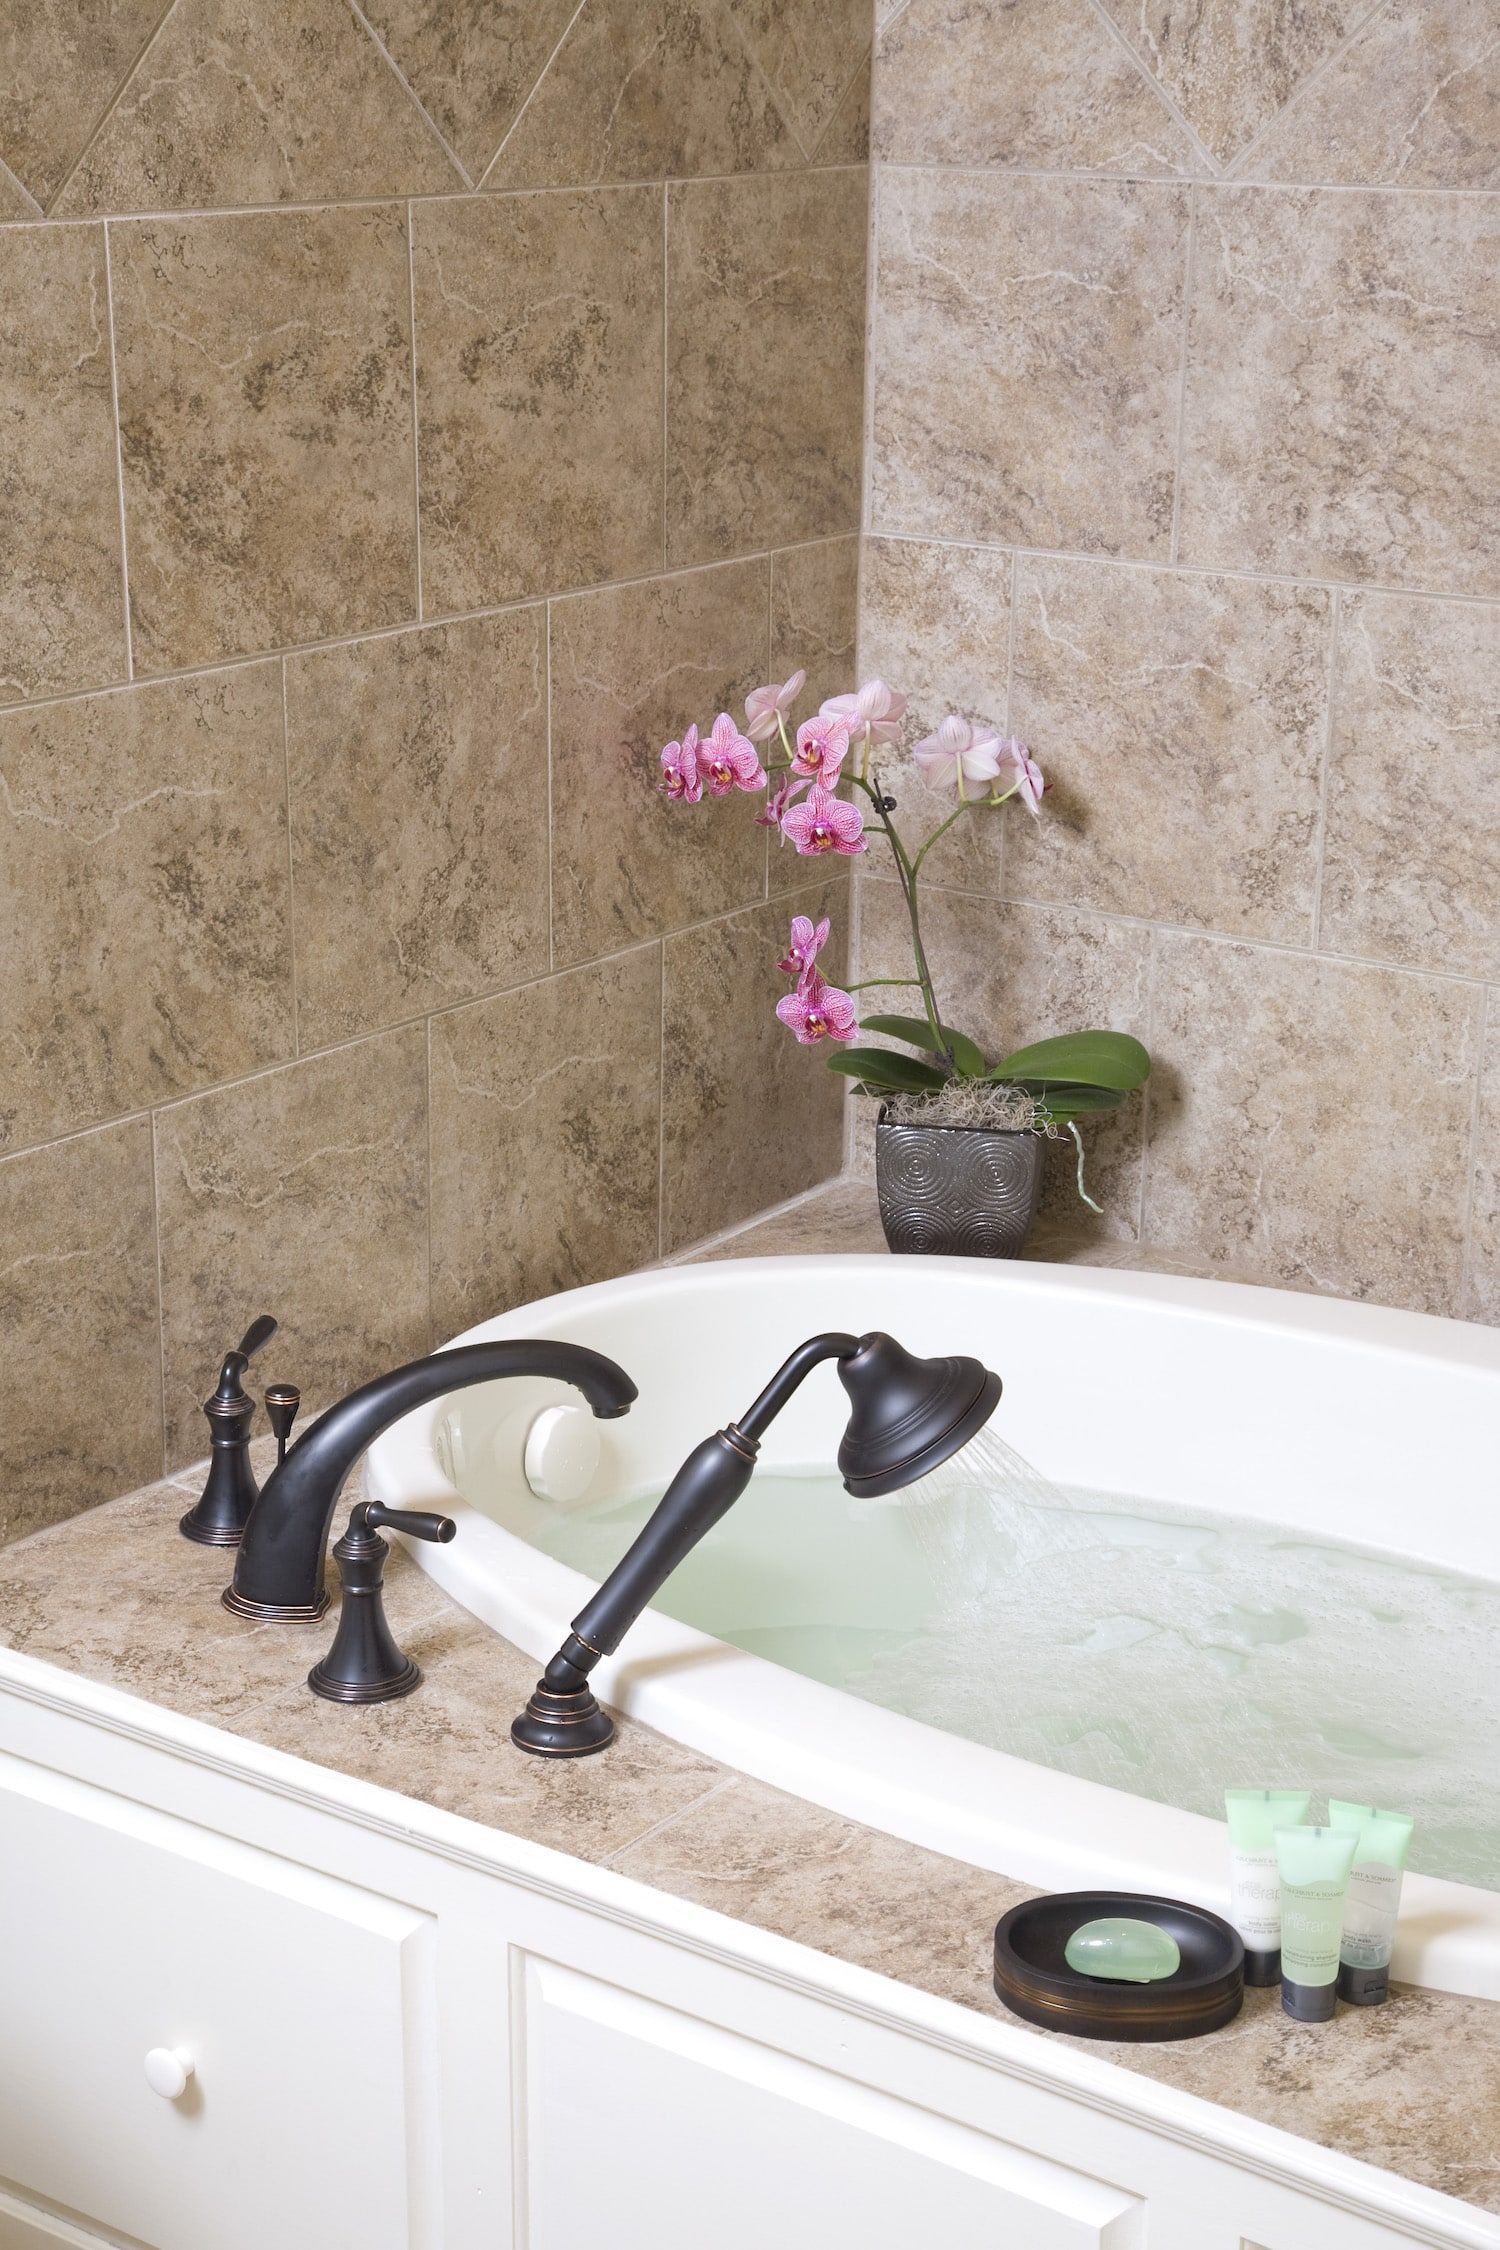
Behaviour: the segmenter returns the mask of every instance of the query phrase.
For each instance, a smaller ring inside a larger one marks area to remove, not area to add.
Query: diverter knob
[[[527,1483],[538,1497],[562,1506],[575,1505],[589,1493],[602,1456],[596,1418],[585,1408],[569,1404],[557,1404],[541,1410],[529,1426],[524,1453],[524,1467]]]
[[[185,2091],[194,2073],[194,2060],[186,2050],[157,2047],[149,2050],[144,2059],[144,2071],[147,2082],[152,2091],[168,2101],[178,2099]]]

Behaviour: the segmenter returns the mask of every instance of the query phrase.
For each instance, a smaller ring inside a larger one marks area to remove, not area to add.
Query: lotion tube
[[[1345,1903],[1358,1837],[1326,1827],[1282,1826],[1275,1830],[1275,1850],[1281,1884],[1282,1940],[1281,1944],[1282,2008],[1288,2015],[1305,2022],[1325,2022],[1334,2016]]]
[[[1354,1834],[1356,1846],[1345,1911],[1337,1985],[1339,1996],[1354,2006],[1376,2005],[1386,1999],[1404,1869],[1414,1823],[1411,1817],[1330,1799],[1330,1824],[1336,1832]]]
[[[1274,1840],[1277,1826],[1294,1826],[1306,1820],[1311,1792],[1229,1789],[1224,1793],[1229,1828],[1231,1888],[1230,1919],[1245,1945],[1245,1983],[1254,1986],[1273,1986],[1280,1977],[1281,1895]]]

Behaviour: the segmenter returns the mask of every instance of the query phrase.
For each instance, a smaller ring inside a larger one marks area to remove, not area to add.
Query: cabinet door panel
[[[418,2250],[436,2242],[436,2098],[432,1987],[433,1923],[412,1909],[87,1785],[0,1758],[0,2175],[91,2223],[165,2250],[291,2250],[358,2241],[362,2250]],[[170,2099],[148,2085],[144,2058],[151,2049],[180,2050],[194,2066],[184,2091]]]
[[[856,2080],[561,1965],[531,1958],[524,1964],[517,2028],[521,2115],[518,2250],[571,2250],[591,2239],[629,2250],[826,2250],[830,2240],[857,2241],[863,2250],[911,2250],[912,2243],[950,2239],[990,2250],[1143,2250],[1144,2210],[1137,2198]]]

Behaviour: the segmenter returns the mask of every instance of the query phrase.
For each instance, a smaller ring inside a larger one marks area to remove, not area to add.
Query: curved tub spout
[[[361,1455],[385,1428],[430,1399],[486,1381],[519,1376],[551,1377],[573,1384],[600,1418],[623,1416],[637,1396],[636,1386],[616,1363],[598,1352],[558,1340],[498,1340],[454,1347],[390,1371],[351,1393],[312,1424],[265,1484],[248,1516],[224,1606],[237,1615],[257,1619],[310,1620],[321,1616],[329,1604],[323,1581],[325,1551],[340,1490]]]

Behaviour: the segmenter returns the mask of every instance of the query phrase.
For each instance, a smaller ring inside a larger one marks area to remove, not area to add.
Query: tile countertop
[[[304,1628],[235,1625],[218,1604],[225,1557],[180,1541],[175,1525],[198,1481],[189,1475],[107,1504],[0,1550],[0,1638],[14,1648],[241,1735],[620,1872],[988,2015],[1002,2013],[988,1981],[993,1923],[1024,1887],[866,1828],[759,1783],[625,1719],[609,1755],[574,1765],[532,1760],[513,1752],[504,1732],[535,1680],[536,1663],[471,1618],[396,1552],[387,1573],[392,1627],[427,1675],[417,1696],[385,1706],[351,1709],[316,1700],[303,1686],[311,1644]],[[1405,1988],[1378,2010],[1343,2010],[1331,2026],[1296,2026],[1281,2014],[1275,1993],[1250,1992],[1234,2025],[1205,2039],[1153,2048],[1089,2044],[1094,2055],[1500,2214],[1500,2005]],[[879,1248],[872,1190],[844,1182],[706,1252],[710,1257]],[[1038,1254],[1120,1261],[1123,1248],[1043,1239]],[[80,1594],[104,1582],[111,1587],[107,1615]]]

